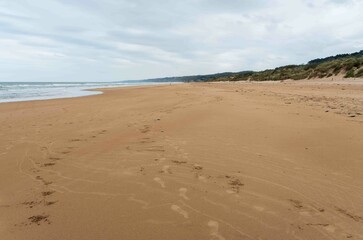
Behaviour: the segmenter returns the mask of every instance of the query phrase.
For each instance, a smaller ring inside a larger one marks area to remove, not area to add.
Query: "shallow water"
[[[35,100],[55,99],[60,98],[68,98],[100,94],[103,92],[95,91],[87,91],[87,89],[103,88],[108,87],[117,87],[130,86],[152,84],[156,84],[154,83],[137,82],[133,83],[113,82],[0,82],[0,102],[13,102]]]

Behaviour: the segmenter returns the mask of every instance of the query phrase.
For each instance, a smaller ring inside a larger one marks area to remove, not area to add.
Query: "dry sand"
[[[0,240],[47,239],[75,239],[79,240],[104,239],[142,240],[147,239],[164,240],[179,239],[191,240],[210,239],[363,239],[363,115],[363,81],[330,81],[324,80],[275,83],[233,83],[189,84],[109,89],[102,95],[68,99],[0,104]]]

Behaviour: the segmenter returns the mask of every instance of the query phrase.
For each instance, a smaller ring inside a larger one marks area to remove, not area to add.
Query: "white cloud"
[[[303,63],[311,59],[340,53],[357,51],[363,49],[363,0],[259,0],[251,1],[237,0],[229,1],[207,0],[168,1],[160,0],[151,1],[141,0],[59,0],[17,1],[5,0],[0,2],[0,81],[22,81],[33,80],[76,81],[89,80],[94,81],[134,79],[219,72],[224,71],[256,70],[275,67],[280,65]]]

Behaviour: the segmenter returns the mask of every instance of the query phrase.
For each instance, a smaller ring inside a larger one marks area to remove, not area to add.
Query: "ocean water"
[[[95,91],[86,91],[89,89],[114,87],[133,86],[151,84],[157,84],[155,83],[136,82],[134,83],[110,82],[106,83],[94,82],[0,82],[0,102],[16,102],[20,101],[41,100],[49,99],[66,98],[85,96],[99,94],[103,92]]]

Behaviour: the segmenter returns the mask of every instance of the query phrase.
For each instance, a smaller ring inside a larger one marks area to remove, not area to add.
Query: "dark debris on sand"
[[[29,219],[31,223],[34,224],[40,225],[42,222],[50,224],[50,220],[49,222],[48,217],[50,216],[46,215],[35,215],[28,218],[28,221]]]

